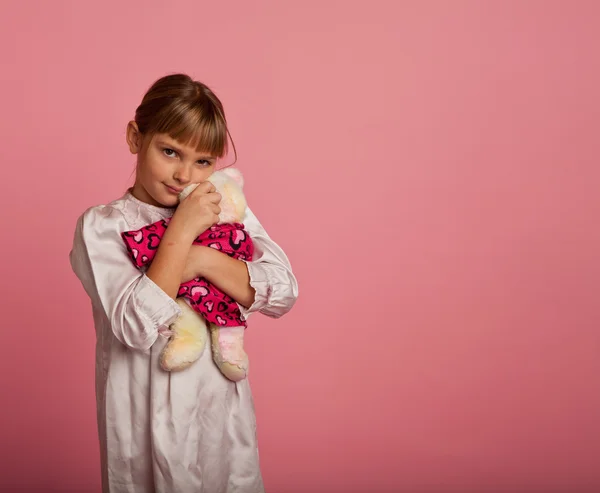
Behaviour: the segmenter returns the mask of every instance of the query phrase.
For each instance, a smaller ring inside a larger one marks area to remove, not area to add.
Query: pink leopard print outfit
[[[236,302],[231,298],[205,279],[200,277],[179,285],[178,297],[185,297],[194,310],[204,316],[207,321],[223,327],[247,326],[247,322],[243,318]],[[254,250],[253,242],[241,223],[213,225],[195,240],[193,244],[206,246],[216,249],[234,258],[251,262]],[[170,219],[166,219],[146,226],[138,230],[125,232],[121,234],[126,245],[129,256],[135,265],[140,269],[147,267],[152,262]]]

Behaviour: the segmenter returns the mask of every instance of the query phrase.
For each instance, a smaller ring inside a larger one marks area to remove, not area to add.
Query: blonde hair
[[[236,159],[237,155],[233,141],[229,132],[223,106],[220,100],[208,86],[184,74],[172,74],[160,78],[148,89],[135,113],[135,121],[140,132],[144,135],[152,135],[158,133],[164,133],[184,144],[188,144],[195,147],[198,152],[206,152],[214,156],[221,158],[226,155],[228,148],[228,136],[231,141]]]

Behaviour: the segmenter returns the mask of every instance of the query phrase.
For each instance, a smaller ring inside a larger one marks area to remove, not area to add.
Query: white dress
[[[96,393],[103,493],[258,493],[264,491],[259,465],[254,406],[248,379],[235,383],[224,378],[213,362],[209,344],[199,360],[186,370],[172,373],[162,371],[157,359],[168,338],[161,333],[180,313],[179,306],[129,260],[120,232],[137,229],[171,215],[172,211],[143,203],[127,192],[123,197],[107,205],[89,208],[78,220],[70,258],[72,267],[91,300],[96,334]],[[247,264],[251,284],[256,292],[254,304],[248,309],[240,308],[244,316],[257,311],[276,319],[290,310],[298,296],[298,286],[287,257],[279,246],[270,238],[252,212],[248,208],[245,225],[255,244],[255,259]]]

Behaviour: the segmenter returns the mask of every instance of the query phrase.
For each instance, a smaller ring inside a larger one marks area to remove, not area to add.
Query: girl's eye
[[[210,161],[206,160],[199,160],[198,162],[201,166],[206,167],[211,165],[212,163]]]
[[[176,154],[174,150],[172,149],[167,148],[163,149],[164,154],[170,157],[174,156]]]

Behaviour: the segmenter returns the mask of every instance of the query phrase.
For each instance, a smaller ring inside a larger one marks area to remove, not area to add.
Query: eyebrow
[[[183,152],[180,147],[169,142],[167,142],[161,139],[157,141],[158,144],[165,147],[170,148],[180,153],[181,154],[185,154],[184,150]],[[197,158],[209,161],[214,161],[216,157],[209,155],[201,155]]]

